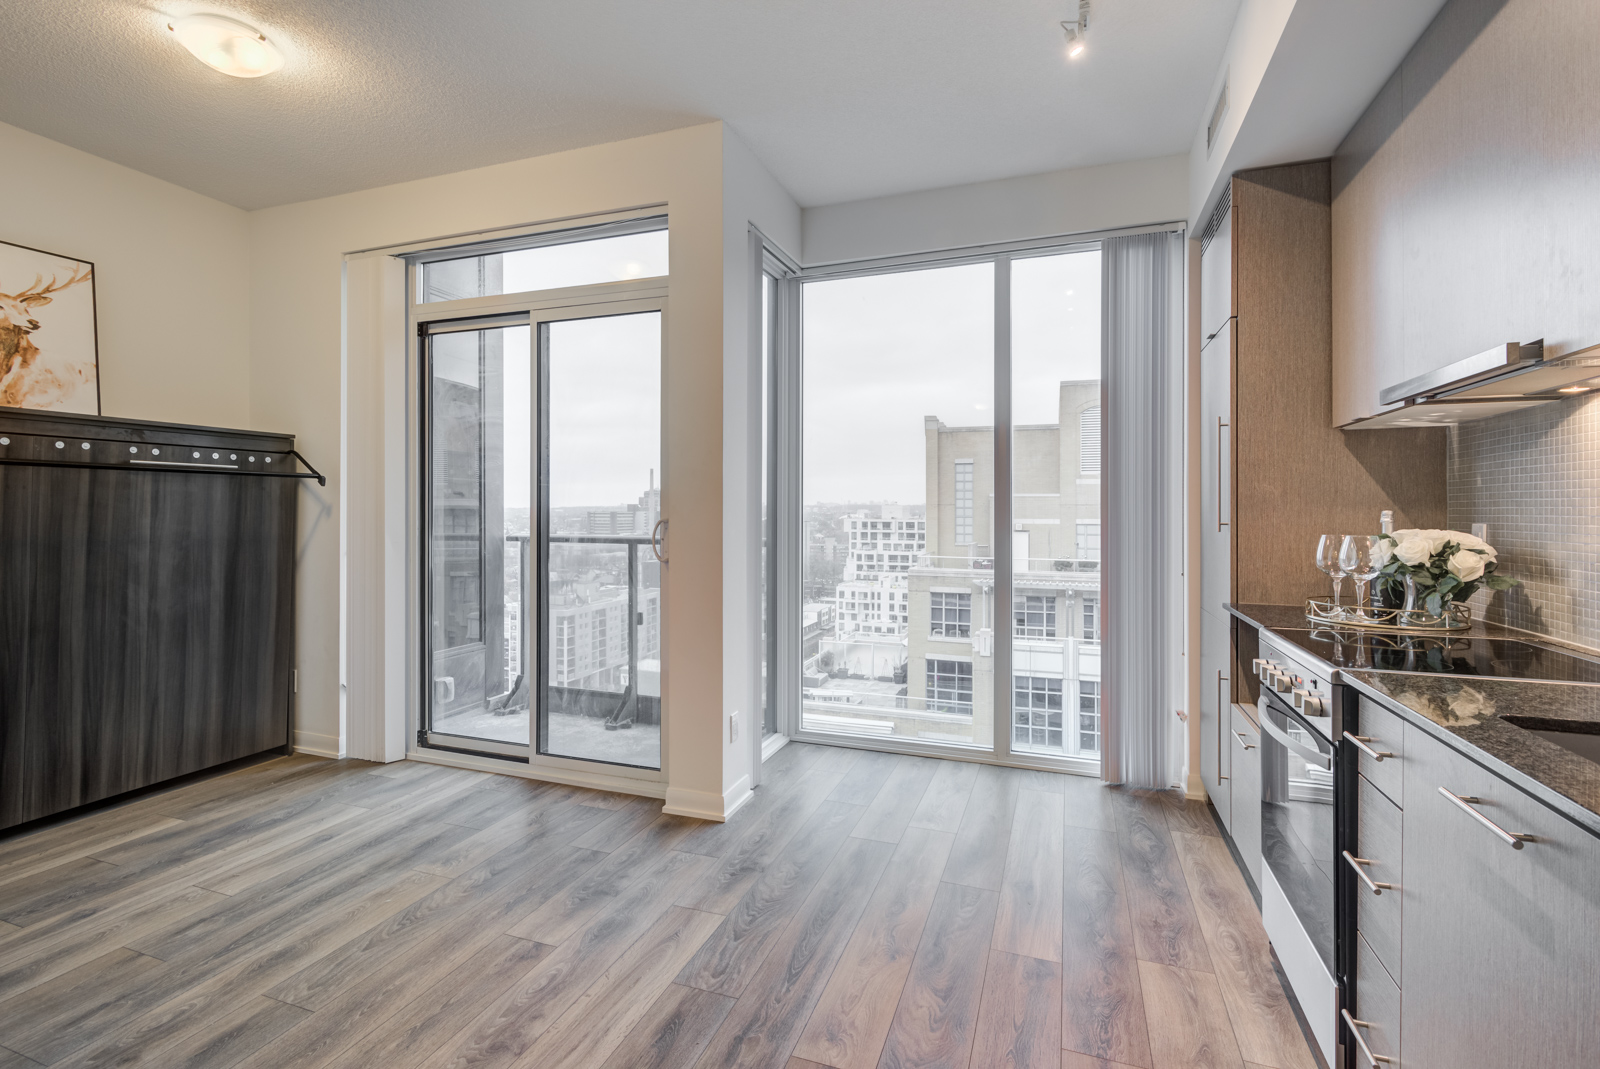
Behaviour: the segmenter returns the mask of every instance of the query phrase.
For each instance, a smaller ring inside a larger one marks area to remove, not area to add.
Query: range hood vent
[[[1409,428],[1457,424],[1558,401],[1600,386],[1600,345],[1547,361],[1543,339],[1528,344],[1508,343],[1381,390],[1378,398],[1382,404],[1402,403],[1402,407],[1345,425],[1347,429]]]

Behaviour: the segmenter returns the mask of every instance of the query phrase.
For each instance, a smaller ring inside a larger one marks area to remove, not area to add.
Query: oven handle
[[[1292,738],[1269,717],[1264,715],[1259,726],[1276,741],[1292,752],[1323,769],[1331,772],[1332,764],[1331,755],[1327,755]]]

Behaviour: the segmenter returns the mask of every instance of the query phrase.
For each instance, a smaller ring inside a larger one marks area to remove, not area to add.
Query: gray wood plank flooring
[[[1307,1069],[1315,1065],[1276,977],[1250,894],[1205,806],[1169,793],[1113,790],[1082,778],[791,743],[769,761],[759,795],[724,826],[665,816],[654,801],[412,762],[386,766],[295,757],[262,763],[0,840],[0,1068],[383,1069],[985,1069],[994,1066],[1108,1069]]]

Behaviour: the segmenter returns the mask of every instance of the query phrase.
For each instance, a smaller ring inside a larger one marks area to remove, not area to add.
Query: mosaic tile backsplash
[[[1448,483],[1448,526],[1466,532],[1474,522],[1488,524],[1488,541],[1497,548],[1501,573],[1522,581],[1521,585],[1506,592],[1482,592],[1473,599],[1473,613],[1493,621],[1580,646],[1600,649],[1600,392],[1457,426],[1451,430]]]

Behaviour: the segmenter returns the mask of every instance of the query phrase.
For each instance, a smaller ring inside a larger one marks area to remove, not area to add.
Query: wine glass
[[[1339,562],[1345,573],[1355,579],[1357,590],[1355,607],[1353,613],[1356,618],[1364,618],[1366,614],[1369,584],[1379,573],[1381,566],[1378,550],[1378,537],[1369,535],[1346,535],[1342,541],[1339,556]]]
[[[1332,582],[1333,596],[1332,615],[1336,617],[1342,615],[1341,605],[1342,581],[1347,573],[1340,560],[1343,536],[1335,534],[1322,534],[1319,539],[1316,558],[1317,567],[1329,576]]]

